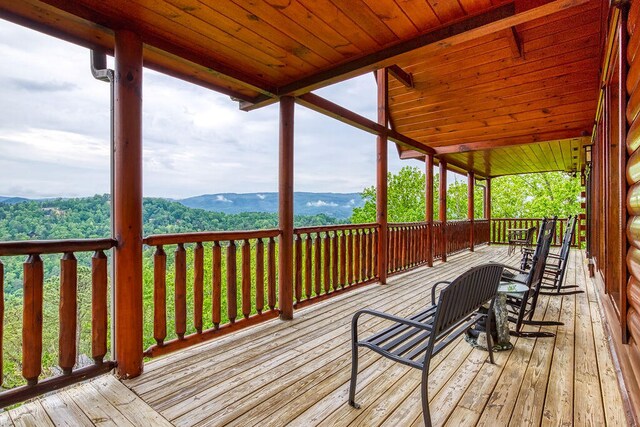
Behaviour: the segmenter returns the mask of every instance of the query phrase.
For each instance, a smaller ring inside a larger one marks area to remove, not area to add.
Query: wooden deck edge
[[[613,325],[619,325],[618,317],[612,303],[609,298],[604,292],[604,284],[600,275],[596,274],[593,278],[587,278],[587,280],[591,279],[591,285],[596,287],[596,297],[605,333],[609,336],[608,345],[616,373],[627,420],[630,426],[638,426],[640,405],[640,385],[637,380],[636,373],[640,374],[640,364],[635,363],[630,353],[631,349],[629,344],[623,344],[620,328],[610,326]]]

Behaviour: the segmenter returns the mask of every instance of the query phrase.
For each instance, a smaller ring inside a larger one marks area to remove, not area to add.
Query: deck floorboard
[[[249,426],[422,426],[419,371],[387,360],[368,350],[361,350],[357,400],[363,409],[355,410],[346,404],[350,371],[350,320],[355,310],[366,307],[406,316],[428,304],[433,283],[454,277],[472,266],[491,261],[506,259],[506,247],[478,247],[475,253],[463,252],[431,268],[421,268],[390,278],[387,286],[370,285],[298,311],[293,321],[274,320],[147,363],[143,376],[121,383],[111,376],[105,376],[33,401],[0,415],[0,422],[10,425],[106,425]],[[481,425],[627,425],[616,374],[603,328],[598,297],[587,274],[583,252],[574,250],[567,276],[567,284],[576,284],[587,292],[573,296],[542,296],[535,314],[536,320],[563,320],[564,326],[543,326],[542,330],[557,333],[554,338],[513,338],[514,350],[496,353],[496,365],[488,363],[486,352],[471,348],[461,337],[432,360],[429,387],[430,405],[434,425],[462,426]],[[386,327],[387,321],[363,318],[360,335]]]

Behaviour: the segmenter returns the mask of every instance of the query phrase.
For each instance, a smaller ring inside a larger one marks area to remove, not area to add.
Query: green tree
[[[425,221],[425,175],[416,167],[405,166],[396,174],[388,173],[388,222],[408,222]],[[376,222],[376,190],[375,185],[364,189],[361,195],[365,204],[361,207],[354,208],[351,219],[351,223],[365,223]],[[437,202],[438,196],[439,175],[435,174],[434,179],[434,212],[437,212],[438,206]]]

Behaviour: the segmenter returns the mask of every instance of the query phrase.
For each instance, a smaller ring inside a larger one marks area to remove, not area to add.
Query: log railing
[[[22,318],[21,372],[26,384],[0,393],[0,407],[4,407],[43,393],[108,372],[114,367],[114,363],[105,359],[108,352],[107,334],[108,322],[108,259],[105,252],[116,245],[116,241],[111,239],[0,242],[0,258],[27,256],[23,265],[22,286],[23,299]],[[92,252],[91,265],[91,355],[93,363],[78,367],[78,261],[75,254]],[[52,254],[60,254],[59,299],[57,325],[43,322],[43,316],[45,273],[43,255],[47,255],[47,262]],[[43,378],[52,367],[43,372],[43,328],[58,329],[58,370],[61,374]],[[0,260],[0,382],[4,378],[2,356],[5,350],[3,333],[6,322],[13,320],[5,318],[5,278],[4,265]]]
[[[388,273],[390,274],[408,270],[427,263],[428,257],[427,239],[428,227],[428,222],[417,222],[413,223],[388,223]]]
[[[375,280],[378,276],[377,271],[377,243],[379,226],[375,224],[351,224],[345,225],[298,228],[294,229],[294,285],[295,307],[301,307],[307,302],[315,301],[333,294],[338,291]]]
[[[434,221],[432,224],[432,251],[434,260],[439,260],[443,258],[444,248],[444,244],[443,240],[445,235],[443,234],[445,229],[441,221]]]
[[[146,350],[145,355],[152,357],[174,351],[235,330],[273,318],[277,316],[276,237],[280,234],[279,230],[260,230],[254,231],[185,233],[150,236],[144,239],[144,244],[156,248],[153,257],[153,338],[156,342]],[[173,272],[167,270],[168,245],[174,253],[170,260]],[[205,305],[211,309],[208,318],[204,317],[205,295],[212,300]],[[173,313],[167,307],[167,299],[172,299]],[[167,326],[168,317],[173,314],[173,325]],[[191,313],[186,309],[191,306]]]
[[[490,239],[490,221],[485,219],[476,219],[473,224],[474,228],[474,245],[476,246],[489,243]]]
[[[537,238],[537,230],[539,230],[542,218],[522,218],[518,219],[508,218],[493,218],[491,221],[491,244],[508,244],[509,240],[509,229],[524,229],[532,227],[536,228],[533,240],[535,242]],[[556,231],[552,241],[552,246],[557,246],[561,245],[567,225],[567,218],[558,218],[556,225]],[[576,226],[576,230],[573,237],[572,246],[576,247],[579,245],[580,225],[582,221],[581,219]]]
[[[456,253],[470,248],[470,234],[471,222],[468,220],[455,220],[446,222],[446,236],[447,240],[446,244],[447,250],[447,255]]]

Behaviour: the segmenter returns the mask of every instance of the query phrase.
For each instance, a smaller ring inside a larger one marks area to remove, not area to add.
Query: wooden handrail
[[[103,239],[80,239],[58,240],[39,240],[6,242],[0,242],[0,256],[35,255],[76,252],[82,252],[102,250],[108,250],[117,245],[116,239],[105,238]]]
[[[173,234],[151,235],[143,239],[143,243],[149,246],[170,245],[177,244],[198,243],[220,241],[243,240],[261,238],[270,238],[279,236],[282,232],[277,229],[267,229],[265,230],[233,231],[209,232],[177,233]]]
[[[294,228],[294,234],[305,234],[323,232],[339,231],[343,230],[368,229],[379,229],[379,224],[375,223],[366,223],[362,224],[346,224],[340,225],[320,226],[302,227],[298,228]]]

